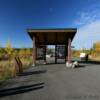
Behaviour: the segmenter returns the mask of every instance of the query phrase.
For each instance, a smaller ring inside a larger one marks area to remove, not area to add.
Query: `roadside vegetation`
[[[19,48],[21,49],[17,48],[13,48],[11,43],[12,42],[8,41],[6,47],[4,48],[0,46],[0,84],[6,80],[8,79],[16,76],[18,72],[18,70],[15,65],[15,62],[14,57],[19,56],[20,60],[21,60],[23,65],[23,69],[28,68],[32,65],[32,48]],[[75,57],[79,57],[82,52],[89,54],[90,61],[91,60],[100,61],[100,42],[97,42],[93,44],[92,48],[88,50],[84,48],[80,50],[77,50],[73,49],[72,52],[72,56]],[[53,51],[53,49],[48,49],[47,52],[47,54],[51,54]]]
[[[13,48],[10,41],[8,41],[6,47],[4,48],[0,47],[0,84],[6,80],[10,78],[15,77],[18,72],[18,71],[15,65],[15,60],[13,59],[17,56],[19,56],[21,61],[22,61],[23,67],[23,69],[30,67],[30,66],[32,63],[32,49],[27,48],[23,48],[17,49],[19,48]]]
[[[80,53],[85,52],[83,53],[89,54],[89,59],[92,60],[96,61],[100,61],[100,42],[99,41],[95,43],[94,43],[92,47],[93,48],[88,49],[82,48],[84,49],[78,50],[73,49],[72,51],[72,55],[75,57],[79,57],[80,55]]]

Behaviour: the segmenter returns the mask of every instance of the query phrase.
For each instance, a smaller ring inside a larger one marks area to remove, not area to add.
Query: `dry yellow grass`
[[[16,76],[17,71],[15,65],[14,60],[10,61],[0,61],[0,83],[8,79]],[[22,58],[21,60],[23,64],[23,69],[30,67],[29,66],[32,62],[32,60],[28,58],[29,59]]]
[[[4,61],[0,61],[0,80],[1,82],[4,81],[9,78],[12,77],[16,76],[16,70],[14,64],[14,62]]]
[[[100,57],[93,57],[92,60],[99,61],[100,61]]]

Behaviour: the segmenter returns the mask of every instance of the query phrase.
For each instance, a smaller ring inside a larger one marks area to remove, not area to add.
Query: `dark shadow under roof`
[[[65,44],[68,40],[68,38],[71,38],[72,41],[77,31],[77,29],[75,28],[52,28],[50,29],[27,29],[27,31],[29,35],[31,38],[32,40],[34,35],[36,38],[36,43],[40,44],[44,44],[46,41],[46,44]]]

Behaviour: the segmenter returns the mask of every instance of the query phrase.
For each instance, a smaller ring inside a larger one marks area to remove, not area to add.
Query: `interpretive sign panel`
[[[37,50],[37,59],[43,59],[44,57],[44,51],[43,47],[38,47]]]
[[[61,45],[57,45],[57,52],[56,50],[57,54],[57,58],[60,59],[64,59],[65,57],[65,46]]]

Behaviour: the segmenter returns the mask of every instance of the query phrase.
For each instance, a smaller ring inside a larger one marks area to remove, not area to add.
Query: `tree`
[[[10,59],[12,57],[14,49],[13,50],[12,45],[10,41],[8,41],[5,49],[6,52]]]
[[[5,53],[4,49],[0,46],[0,59],[2,59],[4,57]]]
[[[100,42],[96,42],[95,46],[95,50],[96,52],[100,52]]]
[[[92,51],[93,49],[94,51],[96,47],[96,43],[93,43]]]
[[[90,49],[92,53],[92,55],[96,57],[100,56],[100,41],[94,43],[92,48]]]
[[[82,52],[86,53],[86,49],[84,48],[82,48],[81,51]]]
[[[0,54],[4,53],[3,52],[3,49],[0,45]]]
[[[15,58],[18,54],[18,51],[16,50],[13,51],[13,55]]]
[[[51,54],[52,53],[52,49],[47,49],[47,54]]]

